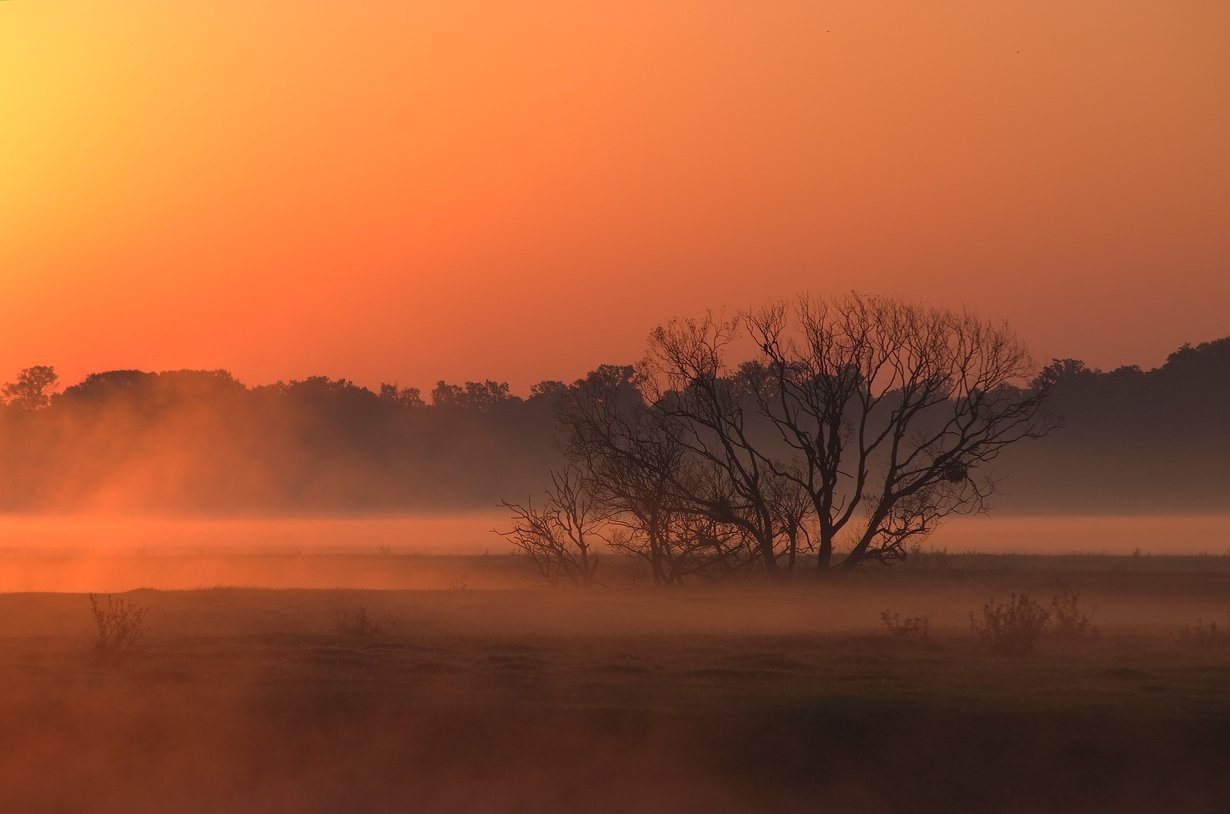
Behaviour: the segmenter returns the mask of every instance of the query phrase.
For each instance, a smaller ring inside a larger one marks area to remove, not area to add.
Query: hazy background
[[[52,408],[53,418],[4,418],[0,509],[130,516],[146,512],[435,512],[433,520],[250,521],[250,527],[165,520],[83,533],[78,520],[6,520],[0,545],[211,544],[258,538],[285,544],[486,548],[493,504],[532,493],[554,460],[548,405],[528,396],[535,381],[572,381],[602,362],[634,362],[654,324],[711,307],[737,309],[809,288],[822,296],[856,288],[1008,319],[1041,362],[1070,357],[1107,373],[1097,380],[1069,378],[1064,433],[1005,455],[999,515],[1175,516],[1225,514],[1224,366],[1172,376],[1175,349],[1224,337],[1230,308],[1230,50],[1230,7],[1221,2],[889,3],[421,3],[59,2],[0,2],[0,382],[33,364],[55,365],[65,386],[103,370],[226,370],[258,395],[233,413],[188,376],[172,407]],[[1045,526],[959,524],[935,537],[941,547],[1218,551],[1225,530],[1167,520]],[[435,382],[507,382],[524,403],[491,418],[396,413],[397,438],[336,419],[387,381],[428,394]],[[456,533],[431,525],[460,510]],[[313,402],[312,387],[342,394]]]
[[[1230,658],[1222,648],[1230,557],[1230,337],[1230,213],[1230,4],[1222,0],[703,0],[0,0],[0,387],[35,365],[59,370],[61,396],[0,406],[0,790],[9,812],[426,811],[1117,811],[1226,810]],[[945,523],[925,545],[950,551],[1108,552],[1128,557],[923,557],[830,582],[652,591],[639,564],[600,555],[605,591],[507,591],[540,583],[500,536],[499,499],[525,501],[558,462],[551,395],[601,364],[635,363],[652,328],[673,317],[750,307],[807,289],[826,298],[854,289],[1008,320],[1043,364],[1067,358],[1055,398],[1065,429],[1002,455],[994,516]],[[1046,599],[1063,579],[1104,636],[1044,644],[1033,659],[993,659],[975,652],[971,612],[1011,597]],[[126,660],[96,644],[118,608],[143,639]],[[890,611],[932,626],[934,642],[885,636]],[[368,613],[381,630],[353,637],[348,621]],[[139,590],[98,603],[81,593]]]
[[[224,371],[166,371],[157,373],[128,370],[97,373],[50,395],[6,383],[2,392],[19,389],[0,410],[0,512],[244,516],[439,513],[492,510],[503,501],[523,502],[549,482],[548,472],[565,464],[556,412],[573,384],[550,380],[537,383],[525,399],[499,381],[440,383],[428,393],[385,385],[374,392],[348,380],[317,377],[250,388]],[[1176,350],[1157,368],[1124,367],[1102,372],[1071,358],[1050,363],[1045,376],[1055,381],[1048,409],[1060,424],[1046,439],[1018,443],[979,471],[998,482],[991,506],[998,515],[1133,515],[1228,514],[1225,489],[1230,480],[1230,427],[1224,416],[1230,398],[1230,338]]]
[[[575,379],[598,362],[635,359],[652,324],[707,307],[741,307],[806,288],[827,294],[854,288],[975,310],[1013,323],[1042,359],[1067,355],[1103,368],[1158,365],[1176,347],[1225,335],[1230,261],[1230,105],[1230,6],[1216,0],[952,3],[585,2],[293,3],[19,0],[0,6],[0,372],[53,363],[68,383],[105,369],[225,368],[250,385],[317,374],[427,388],[437,380],[506,379],[519,394],[540,378]]]

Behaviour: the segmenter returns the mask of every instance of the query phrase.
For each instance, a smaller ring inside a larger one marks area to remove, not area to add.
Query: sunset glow
[[[980,311],[1012,323],[1041,359],[1070,355],[1098,366],[1155,365],[1181,343],[1209,340],[1226,333],[1230,142],[1230,7],[1218,2],[964,5],[557,3],[184,3],[15,0],[0,10],[0,371],[53,363],[67,384],[103,368],[226,368],[249,384],[320,374],[430,388],[436,379],[502,379],[521,392],[542,378],[575,379],[600,362],[634,360],[650,327],[676,314],[745,306],[807,288],[827,294],[857,288]]]
[[[0,0],[0,814],[260,811],[485,814],[623,812],[953,814],[1230,811],[1230,702],[1230,0],[531,0]]]

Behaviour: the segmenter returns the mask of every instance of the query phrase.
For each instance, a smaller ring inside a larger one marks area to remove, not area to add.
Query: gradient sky
[[[68,383],[101,369],[228,368],[249,385],[319,374],[429,388],[435,380],[508,379],[519,392],[542,378],[573,379],[599,363],[635,360],[655,323],[714,307],[738,308],[804,289],[823,294],[856,289],[972,309],[1015,326],[1041,360],[1068,355],[1102,367],[1157,364],[1178,345],[1230,334],[1230,2],[1177,2],[678,2],[315,2],[212,0],[10,0],[0,3],[0,381],[33,364],[54,364]]]

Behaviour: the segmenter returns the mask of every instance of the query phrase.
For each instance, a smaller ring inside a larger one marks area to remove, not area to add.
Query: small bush
[[[1079,596],[1065,583],[1059,582],[1055,585],[1050,605],[1049,628],[1052,634],[1058,638],[1069,640],[1096,639],[1099,635],[1098,628],[1091,623],[1097,606],[1088,612],[1082,611],[1079,606]]]
[[[373,621],[370,617],[365,606],[360,606],[352,612],[344,611],[337,611],[335,615],[337,634],[343,638],[352,639],[369,639],[384,633],[384,626]]]
[[[929,615],[923,615],[911,617],[903,617],[887,609],[881,613],[881,619],[891,636],[897,638],[924,640],[929,640]]]
[[[1179,634],[1179,639],[1186,644],[1198,646],[1217,646],[1230,644],[1230,630],[1221,630],[1215,620],[1207,623],[1202,619],[1197,619],[1195,625],[1186,624]]]
[[[121,662],[126,655],[144,636],[144,621],[149,609],[139,605],[132,598],[117,598],[108,594],[101,598],[90,593],[91,612],[97,629],[97,636],[94,647],[94,655],[99,662],[114,664]]]
[[[1026,594],[1014,594],[1007,603],[996,604],[993,598],[982,607],[981,619],[970,613],[971,627],[976,640],[976,646],[979,651],[1001,656],[1024,657],[1033,652],[1044,631],[1050,614],[1047,609]]]

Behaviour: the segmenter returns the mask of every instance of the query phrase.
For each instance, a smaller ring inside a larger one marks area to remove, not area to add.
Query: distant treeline
[[[996,465],[1004,480],[994,503],[1002,510],[1036,513],[1052,511],[1157,514],[1184,512],[1230,512],[1230,341],[1229,337],[1195,346],[1185,345],[1170,355],[1161,367],[1147,371],[1131,365],[1103,373],[1073,359],[1055,360],[1046,370],[1055,380],[1051,410],[1062,419],[1062,425],[1051,437],[1010,449]]]
[[[0,391],[0,511],[308,512],[485,509],[538,492],[546,473],[563,460],[555,439],[555,407],[570,385],[544,380],[522,399],[501,382],[440,383],[425,399],[418,390],[383,385],[377,393],[344,380],[321,377],[248,388],[226,371],[105,371],[56,393],[52,368],[28,368]],[[1056,360],[1045,371],[1055,382],[1051,410],[1063,419],[1063,427],[1044,440],[1012,448],[994,463],[1001,482],[993,504],[1001,512],[1070,512],[1157,513],[1230,510],[1230,337],[1177,350],[1158,369],[1121,368],[1105,373],[1073,360]]]

